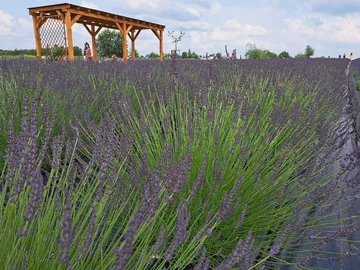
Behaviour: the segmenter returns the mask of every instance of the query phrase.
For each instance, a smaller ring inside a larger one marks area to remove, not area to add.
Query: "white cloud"
[[[360,45],[360,18],[351,16],[344,17],[336,17],[329,20],[321,19],[321,24],[314,24],[312,18],[306,17],[299,19],[286,19],[285,22],[287,25],[287,29],[283,31],[291,40],[292,38],[305,40],[307,38],[312,38],[315,40],[319,40],[324,42],[356,44]]]
[[[8,35],[12,33],[12,26],[14,25],[13,20],[14,22],[14,17],[9,14],[6,13],[2,10],[0,10],[0,35]]]
[[[200,17],[200,15],[199,11],[193,8],[186,8],[187,11],[191,13],[197,17]]]
[[[236,19],[229,19],[231,20],[227,20],[224,25],[224,30],[227,31],[232,30],[237,31],[243,35],[265,35],[267,32],[264,27],[256,25],[252,25],[248,24],[241,25]]]
[[[80,4],[80,6],[86,7],[92,9],[100,10],[100,9],[96,4],[88,2],[84,0],[82,0]]]

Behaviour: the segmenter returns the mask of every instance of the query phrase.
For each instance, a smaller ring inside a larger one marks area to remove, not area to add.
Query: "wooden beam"
[[[129,38],[130,36],[131,41],[135,41],[141,31],[141,29],[139,29],[136,33],[135,35],[135,31],[137,30],[132,29],[134,30],[131,30],[128,34]]]
[[[70,8],[70,4],[59,4],[61,5],[56,5],[40,7],[33,8],[29,8],[29,12],[39,13],[40,12],[48,12],[52,10],[64,9],[68,9]]]
[[[117,30],[119,30],[119,28],[118,28],[114,25],[110,25],[108,26],[100,24],[93,23],[89,22],[83,22],[81,19],[77,22],[79,23],[88,25],[92,26],[91,25],[99,27],[100,27],[104,28],[103,27],[112,29]]]
[[[126,35],[129,33],[132,28],[132,25],[129,25],[126,29]]]
[[[68,47],[68,59],[71,61],[75,60],[74,59],[74,53],[73,42],[72,31],[71,16],[71,12],[69,11],[67,11],[65,16],[66,26],[67,33]]]
[[[95,37],[97,35],[102,28],[102,26],[99,26],[95,32]]]
[[[38,27],[40,29],[42,25],[46,22],[48,18],[42,18],[38,19],[38,24],[39,22]]]
[[[160,35],[157,30],[153,29],[151,29],[152,31],[156,36],[160,41]],[[161,31],[160,30],[160,32],[161,32]]]
[[[72,19],[71,24],[73,25],[80,19],[82,15],[77,15]]]
[[[83,23],[84,26],[89,33],[91,36],[92,34],[92,33],[90,29],[87,25]]]
[[[35,38],[36,46],[36,50],[38,59],[41,60],[41,42],[40,31],[39,22],[36,16],[32,16],[33,18],[33,25]]]
[[[141,29],[139,29],[135,35],[134,38],[134,40],[137,38],[141,31]]]
[[[119,24],[121,23],[115,22],[116,27],[119,29],[123,36],[124,36],[122,25]]]

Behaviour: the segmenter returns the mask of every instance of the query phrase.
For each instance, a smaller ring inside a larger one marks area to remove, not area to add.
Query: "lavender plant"
[[[347,103],[345,92],[347,61],[315,59],[283,59],[248,61],[177,61],[140,61],[125,63],[39,63],[35,61],[0,60],[1,82],[0,101],[5,109],[0,112],[2,162],[0,189],[0,227],[2,256],[0,264],[7,268],[60,268],[64,265],[73,269],[232,269],[271,269],[281,266],[312,267],[312,260],[327,260],[329,256],[324,247],[340,240],[360,249],[359,242],[344,237],[358,234],[358,218],[345,216],[351,206],[336,208],[346,202],[357,202],[358,187],[352,177],[358,166],[358,152],[345,156],[340,150],[350,134],[351,121],[342,118],[351,108],[344,111]],[[337,266],[347,259],[346,255],[357,256],[354,248],[350,254],[333,251],[330,265]],[[347,199],[342,196],[350,182],[351,192]]]

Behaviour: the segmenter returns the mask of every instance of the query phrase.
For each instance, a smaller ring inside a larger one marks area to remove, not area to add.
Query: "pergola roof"
[[[76,23],[81,23],[108,28],[119,29],[114,22],[123,23],[128,23],[132,25],[132,29],[138,30],[143,29],[148,29],[161,30],[166,29],[164,25],[157,24],[150,22],[115,14],[75,5],[67,3],[58,4],[43,6],[29,8],[29,15],[40,15],[42,12],[42,17],[58,15],[57,10],[63,10],[69,11],[74,14],[81,15],[76,21]]]

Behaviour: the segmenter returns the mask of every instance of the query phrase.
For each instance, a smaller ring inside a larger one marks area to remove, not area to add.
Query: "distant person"
[[[344,60],[346,57],[346,53],[344,53],[343,56]]]
[[[350,54],[350,61],[352,61],[353,55],[352,51]]]
[[[330,59],[330,56],[327,57]]]
[[[87,45],[86,47],[87,42],[85,42],[84,45],[83,53],[84,57],[84,60],[86,60],[86,53]]]
[[[86,42],[84,45],[85,45],[84,51],[85,55],[85,60],[87,61],[92,60],[92,54],[91,49],[89,43]]]
[[[340,53],[338,58],[341,59],[341,55]]]

